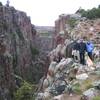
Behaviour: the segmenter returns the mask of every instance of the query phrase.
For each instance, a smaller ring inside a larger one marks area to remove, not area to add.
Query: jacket
[[[76,50],[79,50],[79,43],[75,42],[74,48],[72,49]]]
[[[85,53],[86,49],[86,44],[84,42],[80,42],[79,45],[79,52],[81,53]]]
[[[94,48],[93,44],[91,42],[87,42],[89,43],[86,43],[86,51],[88,52],[92,52]]]

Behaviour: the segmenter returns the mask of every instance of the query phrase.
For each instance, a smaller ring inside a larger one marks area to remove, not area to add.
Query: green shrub
[[[48,36],[52,33],[46,32],[42,33],[39,34],[42,36]]]
[[[38,55],[39,53],[38,49],[34,47],[31,48],[32,54],[33,55]]]
[[[18,37],[22,40],[24,40],[24,38],[23,33],[19,32],[17,32]]]
[[[91,85],[92,81],[89,79],[85,80],[82,84],[83,84],[82,87],[83,90],[86,90],[93,87],[92,83]]]
[[[32,58],[35,59],[35,56],[38,55],[39,55],[39,51],[35,46],[34,48],[31,44],[30,46],[30,49],[32,54]]]
[[[5,21],[3,21],[2,25],[3,29],[7,31],[9,26],[7,22]]]
[[[100,100],[100,96],[97,96],[92,99],[94,100]]]
[[[3,6],[2,3],[3,2],[0,2],[0,6]]]
[[[75,18],[71,18],[68,20],[68,25],[69,23],[70,27],[74,28],[76,24],[76,20],[77,21]]]
[[[23,35],[23,33],[18,25],[16,25],[16,33],[20,40],[21,39],[23,42],[25,39]]]
[[[92,84],[88,84],[86,87],[87,90],[94,87],[93,86]]]
[[[75,84],[73,87],[73,91],[77,94],[81,94],[82,92],[81,88],[79,83]]]
[[[100,6],[99,4],[98,8],[93,8],[89,10],[85,11],[83,8],[82,11],[80,12],[82,16],[83,17],[87,17],[85,18],[91,19],[100,18]]]
[[[16,91],[15,96],[15,100],[35,100],[34,91],[35,90],[32,85],[26,82],[24,82],[20,88]]]

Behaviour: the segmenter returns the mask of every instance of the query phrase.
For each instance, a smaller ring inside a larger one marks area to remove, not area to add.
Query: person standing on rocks
[[[84,39],[80,39],[79,47],[80,59],[80,63],[84,65],[85,65],[85,57],[86,45],[83,40]]]
[[[86,45],[86,50],[90,59],[93,61],[92,52],[94,48],[93,43],[91,42],[87,42]]]
[[[79,56],[79,41],[74,41],[74,46],[72,52],[72,56],[77,63],[80,59]]]

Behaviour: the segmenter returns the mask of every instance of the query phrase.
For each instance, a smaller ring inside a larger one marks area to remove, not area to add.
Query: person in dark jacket
[[[77,41],[73,42],[75,43],[74,48],[74,50],[79,50],[79,42]]]
[[[78,41],[74,41],[74,44],[72,52],[72,59],[73,57],[75,61],[79,61],[80,57],[79,59],[79,42]]]
[[[81,39],[79,44],[79,48],[80,58],[80,63],[84,65],[85,65],[85,57],[86,45],[83,41],[83,39]]]

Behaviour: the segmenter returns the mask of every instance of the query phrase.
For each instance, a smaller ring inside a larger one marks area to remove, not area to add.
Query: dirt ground
[[[64,95],[56,96],[58,97],[52,100],[79,100],[81,99],[81,95],[75,95],[75,94],[71,96],[70,96],[67,94],[62,94]],[[58,98],[59,99],[57,99],[57,98]]]

